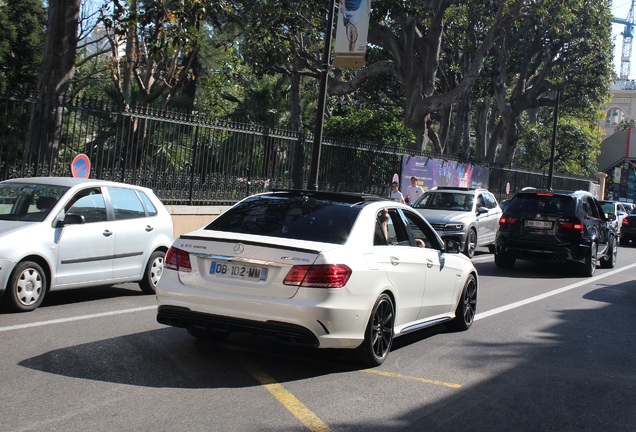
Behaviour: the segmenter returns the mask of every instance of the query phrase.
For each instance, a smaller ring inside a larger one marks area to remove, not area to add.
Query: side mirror
[[[613,213],[608,213],[607,215],[607,219],[610,221],[612,221],[616,220],[616,215]]]
[[[482,206],[477,208],[477,214],[481,214],[488,213],[488,208]]]
[[[83,215],[75,214],[67,214],[64,219],[57,222],[56,227],[59,228],[66,226],[66,225],[83,224],[85,223],[85,219]]]
[[[457,240],[451,239],[444,239],[445,251],[445,252],[449,253],[458,254],[461,252],[461,244]]]

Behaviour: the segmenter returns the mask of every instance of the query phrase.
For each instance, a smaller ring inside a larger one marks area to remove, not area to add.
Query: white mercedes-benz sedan
[[[16,311],[31,311],[40,306],[47,291],[105,285],[126,282],[138,282],[143,292],[154,294],[156,284],[162,273],[165,253],[174,241],[173,223],[170,214],[150,189],[116,182],[62,177],[17,178],[0,182],[0,299],[6,308]]]
[[[311,347],[352,349],[358,362],[366,366],[377,366],[386,359],[394,338],[426,327],[446,322],[454,329],[467,330],[473,322],[477,300],[478,274],[470,259],[459,253],[460,243],[450,240],[445,244],[422,216],[410,207],[371,195],[309,191],[274,191],[245,198],[203,228],[179,237],[166,254],[164,273],[157,286],[158,323],[185,328],[194,337],[204,339],[221,339],[233,332],[252,332],[270,335],[284,343]]]

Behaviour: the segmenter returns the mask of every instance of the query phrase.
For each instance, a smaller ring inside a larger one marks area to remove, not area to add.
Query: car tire
[[[391,349],[394,333],[395,308],[391,299],[387,294],[381,294],[373,308],[366,328],[363,342],[355,351],[355,356],[358,363],[366,367],[373,367],[381,365],[387,357]]]
[[[477,296],[477,285],[476,278],[471,274],[468,278],[465,284],[455,312],[455,318],[449,323],[449,327],[453,330],[458,331],[464,331],[469,329],[473,322],[476,314]]]
[[[495,253],[494,258],[495,263],[497,267],[502,268],[510,269],[513,268],[516,261],[516,259],[504,254],[500,253]]]
[[[596,243],[591,243],[590,250],[583,264],[581,264],[581,272],[582,276],[588,277],[592,277],[596,271],[597,257],[597,253],[598,247]]]
[[[600,264],[602,268],[614,268],[616,262],[618,247],[617,249],[616,239],[612,238],[608,245],[608,252],[606,256],[600,260]]]
[[[495,254],[496,250],[496,248],[494,244],[490,244],[492,245],[488,245],[488,249],[489,253],[494,254]]]
[[[623,246],[628,246],[630,241],[629,238],[625,238],[621,236],[620,239],[620,245]]]
[[[41,305],[48,288],[46,274],[40,265],[34,262],[26,261],[17,264],[11,275],[2,300],[5,306],[10,310],[18,312],[25,312],[34,310]]]
[[[477,234],[475,229],[471,228],[467,233],[465,245],[464,249],[464,253],[467,257],[471,258],[474,256],[477,245]]]
[[[142,280],[138,283],[141,289],[145,294],[156,294],[156,286],[163,272],[164,264],[165,252],[157,250],[153,253],[147,263]]]

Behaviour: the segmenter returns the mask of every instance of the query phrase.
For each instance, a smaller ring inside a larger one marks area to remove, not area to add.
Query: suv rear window
[[[525,213],[525,212],[538,213],[552,213],[564,215],[575,215],[575,210],[576,201],[573,197],[562,195],[556,195],[548,194],[544,195],[532,194],[519,194],[512,199],[506,208],[506,212]]]
[[[360,206],[303,195],[261,195],[246,199],[230,209],[211,222],[205,229],[212,230],[260,235],[339,244],[344,244],[361,209]]]

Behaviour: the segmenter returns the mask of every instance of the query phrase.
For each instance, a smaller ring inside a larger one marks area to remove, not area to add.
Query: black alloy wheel
[[[465,284],[457,306],[454,319],[448,324],[453,330],[462,331],[469,329],[473,322],[476,314],[477,296],[477,285],[476,278],[471,274],[468,278]]]
[[[392,344],[394,333],[395,308],[391,299],[387,294],[382,294],[378,299],[372,311],[365,333],[365,337],[363,342],[355,351],[358,362],[364,366],[371,367],[378,366],[384,362],[390,351]]]
[[[471,259],[475,254],[477,242],[477,234],[475,229],[472,228],[468,231],[464,250],[464,254]]]

